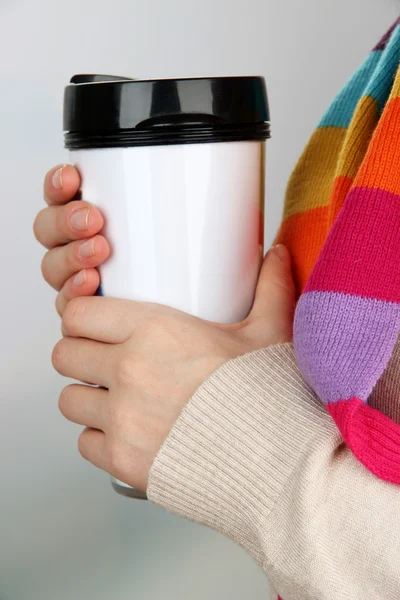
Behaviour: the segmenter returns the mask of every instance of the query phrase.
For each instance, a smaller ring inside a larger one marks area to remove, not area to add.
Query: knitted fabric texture
[[[298,362],[304,376],[323,401],[349,447],[366,468],[383,480],[400,485],[400,425],[367,402],[391,359],[400,330],[400,18],[369,55],[328,109],[306,147],[289,181],[282,225],[276,241],[287,245],[292,255],[295,280],[299,296],[295,317],[294,342]]]

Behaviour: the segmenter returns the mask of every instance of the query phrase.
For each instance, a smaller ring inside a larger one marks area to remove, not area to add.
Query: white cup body
[[[100,270],[102,291],[104,295],[168,305],[201,318],[223,323],[237,322],[246,317],[251,309],[262,253],[262,240],[264,197],[265,142],[251,141],[79,150],[70,152],[72,162],[82,174],[82,198],[100,208],[106,220],[104,232],[111,245],[112,254]]]
[[[201,318],[222,323],[238,322],[245,318],[251,309],[262,255],[263,239],[265,142],[251,141],[201,144],[98,149],[71,151],[71,161],[80,171],[82,178],[82,198],[100,208],[105,218],[104,234],[111,244],[111,256],[100,270],[102,295],[167,305]],[[112,478],[114,489],[121,494],[137,498],[147,497],[123,482]]]

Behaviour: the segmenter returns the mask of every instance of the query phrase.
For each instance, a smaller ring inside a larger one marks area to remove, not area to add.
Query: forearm
[[[148,494],[151,500],[173,512],[209,526],[223,533],[244,547],[263,567],[273,585],[286,600],[339,600],[343,598],[392,599],[399,598],[400,546],[400,489],[377,479],[356,461],[344,445],[330,417],[304,381],[297,367],[291,345],[281,345],[241,357],[223,366],[200,388],[184,410],[154,462],[150,475]]]

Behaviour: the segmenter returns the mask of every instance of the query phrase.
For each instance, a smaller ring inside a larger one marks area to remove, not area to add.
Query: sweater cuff
[[[197,391],[185,407],[159,452],[151,468],[147,493],[149,500],[176,514],[216,529],[241,545],[261,564],[264,559],[258,539],[258,532],[280,497],[291,474],[302,459],[305,452],[310,452],[326,434],[326,428],[335,428],[324,408],[304,380],[297,366],[292,344],[283,344],[254,352],[228,362],[218,369]]]

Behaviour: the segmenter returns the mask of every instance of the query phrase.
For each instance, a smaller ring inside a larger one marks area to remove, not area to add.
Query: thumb
[[[257,322],[259,333],[270,337],[267,344],[290,341],[292,337],[294,311],[295,307],[295,287],[291,270],[291,262],[290,255],[286,247],[282,245],[277,245],[269,250],[264,259],[257,285],[253,307],[249,317],[249,326]],[[260,318],[265,324],[260,327]]]

